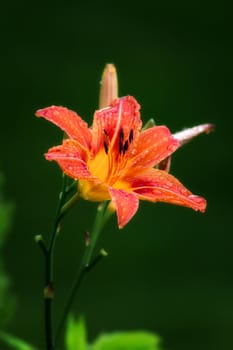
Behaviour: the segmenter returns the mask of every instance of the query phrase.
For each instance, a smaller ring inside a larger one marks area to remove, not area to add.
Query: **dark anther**
[[[133,129],[130,129],[129,138],[129,142],[130,144],[133,140],[134,134]]]
[[[123,154],[125,154],[125,153],[128,149],[129,143],[127,139],[124,144],[123,150]]]
[[[108,136],[108,134],[106,130],[104,128],[103,132],[104,131],[105,136]]]
[[[121,141],[123,141],[124,137],[124,133],[123,128],[120,128],[119,134],[120,140]]]
[[[108,146],[106,141],[104,141],[103,146],[104,144],[104,149],[106,154],[108,154]]]
[[[123,142],[120,138],[119,143],[119,152],[121,155],[123,151],[124,153],[124,147]]]

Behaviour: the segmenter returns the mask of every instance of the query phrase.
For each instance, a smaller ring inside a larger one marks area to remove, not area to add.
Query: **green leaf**
[[[155,126],[156,124],[153,118],[152,118],[148,120],[143,127],[142,130],[145,130]]]
[[[149,332],[141,331],[133,331],[131,332],[119,332],[108,334],[104,334],[99,336],[92,346],[90,350],[162,350],[160,346],[160,337],[155,334]]]
[[[0,340],[1,340],[6,344],[13,349],[20,350],[36,350],[36,348],[22,340],[16,337],[4,332],[0,332]]]
[[[77,321],[71,314],[68,319],[66,332],[65,337],[66,350],[87,350],[86,332],[86,328],[85,323],[82,317],[80,317]]]

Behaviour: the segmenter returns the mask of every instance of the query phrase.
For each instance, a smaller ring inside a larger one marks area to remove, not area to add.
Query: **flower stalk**
[[[71,206],[69,201],[65,203],[66,198],[70,191],[71,190],[67,186],[67,177],[63,172],[62,177],[62,183],[61,190],[59,196],[57,211],[55,218],[54,226],[48,244],[46,245],[43,239],[42,235],[37,235],[35,238],[36,243],[38,244],[42,251],[45,258],[45,276],[44,299],[44,306],[45,328],[45,336],[46,350],[54,350],[55,348],[54,332],[53,309],[54,287],[54,252],[56,239],[60,231],[62,219],[66,213],[69,206]]]
[[[86,244],[86,249],[79,269],[72,286],[65,306],[62,315],[60,322],[57,328],[55,340],[57,341],[60,335],[75,297],[81,285],[83,280],[89,271],[90,272],[104,257],[108,256],[105,250],[102,248],[94,259],[92,259],[95,248],[100,234],[105,224],[111,215],[111,211],[107,209],[108,202],[104,202],[97,206],[97,212],[92,231],[88,240],[89,244]]]
[[[57,212],[55,220],[54,228],[53,229],[45,258],[45,286],[44,293],[45,315],[45,326],[46,348],[47,350],[51,350],[55,349],[54,331],[53,310],[54,286],[54,251],[56,238],[60,230],[61,218],[62,220],[61,214],[61,210],[65,201],[66,194],[65,191],[67,180],[66,176],[63,172],[62,177],[62,186],[61,191],[59,197]]]

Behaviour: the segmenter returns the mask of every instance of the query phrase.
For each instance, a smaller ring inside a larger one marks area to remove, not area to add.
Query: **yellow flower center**
[[[79,180],[79,188],[80,196],[87,200],[92,201],[101,201],[111,199],[108,191],[109,186],[127,191],[130,191],[130,188],[128,184],[122,180],[122,174],[124,171],[127,161],[127,156],[125,159],[125,154],[128,150],[129,146],[132,141],[132,131],[130,132],[129,139],[123,143],[123,129],[121,129],[119,135],[119,142],[118,146],[113,149],[112,145],[111,145],[104,141],[103,146],[95,156],[94,158],[88,160],[88,167],[90,172],[95,179],[91,180]]]

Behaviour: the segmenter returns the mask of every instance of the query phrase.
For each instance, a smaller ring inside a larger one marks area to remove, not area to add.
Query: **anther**
[[[128,140],[126,140],[123,147],[123,154],[125,154],[125,153],[128,149],[129,144]]]
[[[124,153],[124,145],[122,140],[120,138],[119,143],[119,152],[121,155],[123,151]]]
[[[124,137],[124,133],[123,128],[120,128],[119,135],[121,141],[123,141]]]
[[[104,144],[104,149],[106,154],[108,154],[108,146],[106,141],[104,141],[103,146]]]
[[[134,135],[133,129],[130,129],[129,138],[129,143],[131,143],[133,141]]]

